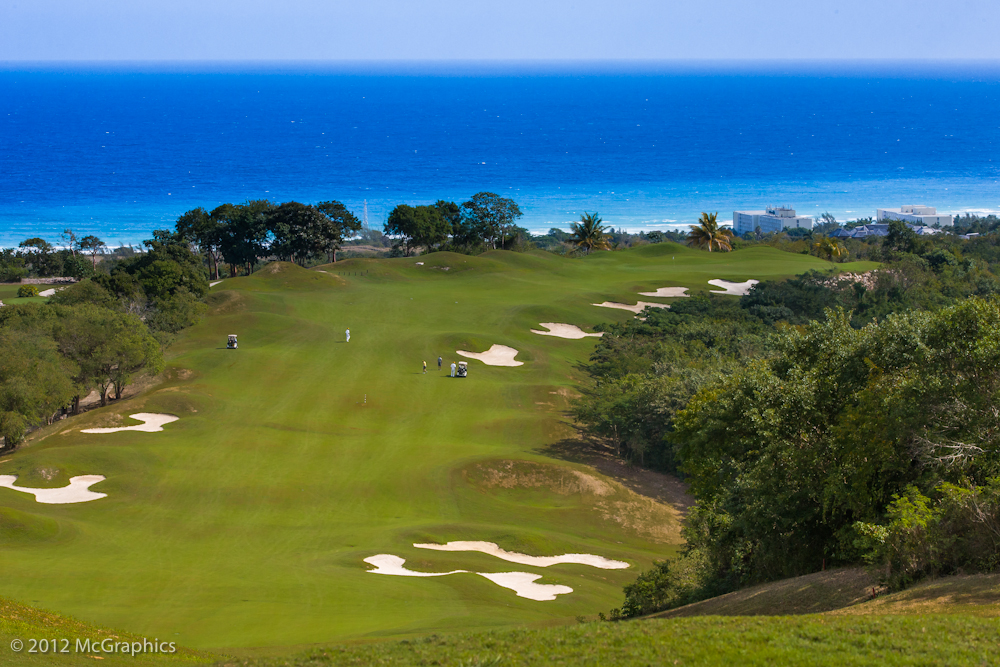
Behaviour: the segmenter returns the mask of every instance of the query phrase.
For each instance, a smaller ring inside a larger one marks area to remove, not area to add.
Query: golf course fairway
[[[0,472],[24,487],[65,487],[74,476],[104,475],[91,489],[107,497],[75,504],[45,505],[16,490],[0,487],[0,542],[5,556],[4,597],[188,647],[237,650],[507,626],[562,623],[621,604],[623,584],[680,546],[678,508],[643,497],[561,454],[576,435],[566,415],[568,398],[585,376],[581,368],[600,338],[566,339],[530,333],[543,322],[572,324],[590,333],[596,323],[629,320],[631,312],[592,306],[605,301],[633,303],[661,287],[687,287],[691,296],[710,292],[709,279],[761,280],[832,267],[818,258],[761,248],[713,254],[666,243],[572,259],[544,253],[490,252],[477,257],[443,253],[387,260],[350,260],[309,270],[285,263],[269,264],[250,277],[227,279],[212,288],[207,317],[172,343],[162,381],[139,395],[49,426],[0,462]],[[415,549],[414,544],[481,540],[530,557],[585,553],[629,563],[628,569],[602,569],[578,562],[533,567],[473,551]],[[573,588],[549,601],[528,600],[476,573],[537,573],[537,583]],[[521,367],[495,367],[470,359],[468,378],[448,378],[457,350],[484,352],[494,344],[516,348]],[[405,558],[406,568],[421,572],[469,571],[436,578],[372,575],[364,559],[379,553]],[[81,433],[81,429],[134,425],[136,412],[179,416],[159,432]],[[872,263],[838,264],[840,270],[868,270]],[[238,334],[239,350],[226,350],[226,335]]]

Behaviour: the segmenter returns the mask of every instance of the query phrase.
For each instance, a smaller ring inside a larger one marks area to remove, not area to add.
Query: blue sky
[[[0,0],[0,60],[445,60],[772,59],[1000,59],[1000,0],[435,0],[422,2],[391,0]]]

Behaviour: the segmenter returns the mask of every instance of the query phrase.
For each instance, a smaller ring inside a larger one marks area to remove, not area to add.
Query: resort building
[[[759,227],[763,233],[779,232],[787,228],[803,228],[812,229],[814,220],[808,216],[797,216],[794,209],[783,207],[770,207],[765,210],[759,211],[735,211],[733,215],[733,228],[738,235],[748,232],[753,232]]]
[[[937,214],[936,208],[927,206],[905,205],[898,209],[877,209],[877,218],[879,222],[893,219],[925,226],[932,226],[936,224],[942,226],[953,226],[953,215]]]

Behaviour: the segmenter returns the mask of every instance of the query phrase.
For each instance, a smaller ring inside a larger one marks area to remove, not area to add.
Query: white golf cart
[[[227,349],[238,349],[237,337],[236,333],[228,335]]]
[[[457,368],[456,377],[462,378],[467,377],[468,368],[468,364],[464,361],[460,361]]]

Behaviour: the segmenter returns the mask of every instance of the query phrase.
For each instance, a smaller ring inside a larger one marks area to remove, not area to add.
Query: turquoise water
[[[584,211],[598,211],[609,224],[630,229],[662,229],[691,222],[704,210],[730,220],[732,210],[789,204],[803,214],[833,213],[841,219],[874,215],[875,208],[924,203],[949,212],[1000,210],[1000,68],[994,66],[932,67],[873,65],[845,68],[834,65],[756,66],[610,66],[575,69],[553,65],[453,68],[387,65],[362,71],[333,67],[263,65],[225,72],[214,66],[0,68],[0,246],[39,234],[55,242],[63,228],[97,234],[110,244],[139,241],[192,207],[261,198],[308,201],[340,198],[360,216],[367,200],[371,225],[379,225],[395,204],[464,199],[485,189],[514,197],[526,212],[521,224],[537,231],[566,226]]]

